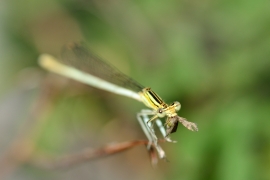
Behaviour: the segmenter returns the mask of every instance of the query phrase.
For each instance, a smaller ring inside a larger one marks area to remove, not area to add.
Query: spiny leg
[[[159,129],[162,135],[166,141],[175,143],[178,141],[175,141],[171,140],[167,133],[166,132],[165,127],[162,123],[160,119],[159,120],[157,115],[153,115],[155,116],[152,116],[150,120],[148,120],[146,124],[149,125],[149,123],[151,123],[150,126],[154,133],[154,130],[153,123],[150,122],[154,121],[156,121],[154,122],[158,125],[157,126]]]
[[[166,158],[165,153],[161,147],[160,147],[158,143],[158,139],[155,134],[154,129],[147,124],[147,123],[149,120],[148,114],[149,115],[153,115],[153,111],[149,110],[142,110],[141,112],[137,114],[137,118],[143,130],[149,141],[147,148],[150,149],[151,146],[154,146],[158,153],[160,158]]]
[[[143,117],[140,112],[139,114],[138,112],[137,116],[137,120],[138,120],[141,127],[144,133],[149,141],[149,143],[147,147],[149,148],[150,147],[149,144],[152,144],[154,141],[152,134],[150,131],[149,127],[147,126],[149,125],[146,125],[143,119]]]
[[[156,112],[148,109],[146,110],[142,110],[140,113],[141,116],[146,115],[144,116],[148,116],[147,117],[143,118],[145,119],[145,125],[149,127],[149,131],[153,137],[157,138],[155,134],[155,133],[152,121],[156,121],[155,122],[160,131],[162,135],[166,141],[175,143],[178,141],[175,141],[171,140],[169,136],[167,134],[165,128],[160,119],[157,119]],[[153,116],[149,119],[148,117],[149,115],[155,115]]]
[[[157,144],[157,136],[156,138],[154,131],[153,133],[153,129],[148,126],[146,122],[147,121],[149,120],[148,115],[152,115],[154,113],[150,110],[142,110],[141,112],[137,113],[137,118],[143,130],[149,141],[148,149],[152,143]]]

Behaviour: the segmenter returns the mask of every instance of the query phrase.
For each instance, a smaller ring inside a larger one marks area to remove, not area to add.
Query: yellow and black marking
[[[143,102],[146,106],[151,108],[155,110],[160,109],[158,108],[162,108],[163,109],[168,107],[168,106],[155,92],[151,90],[152,89],[148,87],[146,88],[145,88],[140,92],[139,93],[141,97]]]

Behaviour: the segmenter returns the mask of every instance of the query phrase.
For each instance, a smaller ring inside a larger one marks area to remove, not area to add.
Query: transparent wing
[[[75,68],[92,75],[100,78],[104,80],[117,85],[131,90],[137,92],[141,91],[144,87],[134,80],[123,73],[113,66],[99,58],[90,51],[85,45],[77,43],[71,43],[64,47],[64,48],[62,52],[62,57],[59,61],[64,64]]]

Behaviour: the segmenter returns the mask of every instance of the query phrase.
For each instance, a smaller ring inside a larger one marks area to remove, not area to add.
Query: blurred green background
[[[167,102],[180,101],[182,105],[179,115],[199,124],[199,132],[191,132],[180,125],[177,132],[171,136],[178,144],[162,143],[170,162],[160,161],[157,168],[152,168],[146,149],[140,146],[119,154],[78,165],[69,169],[48,171],[33,165],[25,160],[1,175],[6,179],[66,179],[130,179],[144,179],[219,180],[246,180],[250,179],[263,180],[270,179],[270,118],[270,1],[221,1],[196,1],[192,0],[168,1],[141,0],[137,1],[67,0],[41,1],[35,0],[17,1],[0,1],[0,156],[3,160],[12,143],[27,132],[35,131],[26,136],[34,142],[28,146],[34,150],[30,154],[45,154],[55,157],[80,151],[87,147],[97,148],[109,143],[126,141],[145,138],[136,119],[136,113],[145,106],[130,99],[98,90],[47,72],[38,67],[37,60],[40,53],[47,53],[59,57],[63,46],[68,42],[79,41],[87,42],[94,52],[145,86],[150,86]],[[43,93],[54,94],[52,98],[39,98]],[[2,167],[8,167],[11,160],[2,161]],[[43,112],[33,116],[37,111]]]

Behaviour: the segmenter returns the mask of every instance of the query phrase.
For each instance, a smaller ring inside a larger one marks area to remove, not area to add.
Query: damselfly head
[[[174,102],[170,105],[173,106],[175,110],[175,111],[179,111],[181,108],[181,104],[177,101]]]
[[[166,115],[167,116],[171,118],[175,117],[176,115],[177,117],[177,113],[176,112],[180,110],[181,106],[182,105],[178,102],[176,101],[174,102],[170,105],[168,105],[164,103],[163,106],[165,106],[163,109],[163,110]]]

